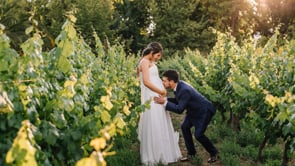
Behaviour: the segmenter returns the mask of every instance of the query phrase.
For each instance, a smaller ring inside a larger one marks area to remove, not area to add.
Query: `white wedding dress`
[[[165,110],[164,106],[160,104],[156,104],[152,99],[154,96],[158,96],[158,94],[152,91],[143,84],[142,74],[140,71],[141,96],[141,102],[143,105],[146,101],[151,100],[150,107],[140,114],[140,118],[138,126],[138,138],[140,142],[140,150],[141,162],[145,165],[156,165],[160,163],[167,165],[168,163],[175,162],[181,157],[180,149],[178,143],[179,137],[179,133],[174,131],[169,113],[169,112]],[[159,76],[157,67],[155,64],[149,68],[149,77],[151,82],[159,88],[164,89],[162,82]]]

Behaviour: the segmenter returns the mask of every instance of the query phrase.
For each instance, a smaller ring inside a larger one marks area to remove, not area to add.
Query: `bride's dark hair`
[[[150,42],[144,50],[143,49],[142,56],[144,56],[150,54],[152,51],[152,54],[156,54],[163,51],[162,45],[158,42],[151,42],[151,44]]]
[[[158,42],[152,42],[148,44],[146,48],[142,51],[142,56],[139,61],[138,63],[139,65],[139,63],[143,57],[151,53],[152,53],[152,55],[162,52],[163,52],[163,48],[161,44]],[[139,70],[137,66],[137,77],[139,74]]]

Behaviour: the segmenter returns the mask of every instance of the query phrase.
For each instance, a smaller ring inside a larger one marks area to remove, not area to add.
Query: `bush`
[[[256,158],[258,153],[258,148],[252,145],[248,145],[250,146],[247,146],[243,148],[242,149],[241,156],[242,156],[253,161],[255,161]]]
[[[267,159],[277,160],[281,160],[282,156],[282,152],[281,154],[282,149],[278,146],[274,146],[266,148],[265,148],[262,153],[262,159],[265,161],[269,160]]]
[[[265,165],[270,166],[280,166],[281,164],[281,160],[267,160],[267,163],[266,161]]]
[[[220,125],[214,133],[217,135],[215,136],[218,136],[221,141],[225,140],[229,138],[234,138],[235,133],[231,128],[227,127],[228,126],[224,124],[220,124]]]
[[[240,166],[240,163],[239,156],[230,154],[231,153],[223,153],[221,154],[220,155],[221,160],[223,164],[223,165],[230,166]]]
[[[253,145],[257,147],[258,146],[260,145],[262,138],[263,140],[263,136],[262,132],[261,132],[248,124],[245,124],[245,126],[243,126],[241,131],[238,133],[237,138],[237,142],[241,147],[245,147],[249,145]]]
[[[239,156],[241,154],[242,148],[237,144],[229,140],[227,140],[223,142],[220,146],[220,150],[222,153],[235,155]]]

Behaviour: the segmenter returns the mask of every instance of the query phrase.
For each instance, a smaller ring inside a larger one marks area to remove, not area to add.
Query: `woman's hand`
[[[167,91],[166,90],[162,90],[160,94],[161,96],[165,97],[167,95]]]

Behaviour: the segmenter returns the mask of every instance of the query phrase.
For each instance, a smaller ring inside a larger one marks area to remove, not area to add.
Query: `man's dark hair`
[[[168,70],[164,72],[162,76],[164,77],[168,77],[166,78],[170,81],[173,80],[176,84],[179,80],[179,75],[177,71],[175,70]]]

